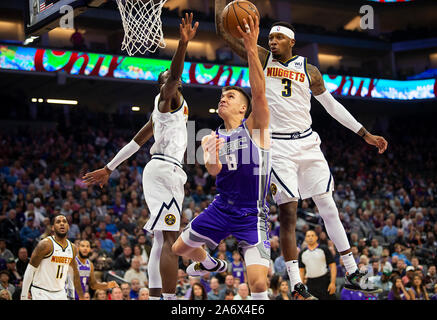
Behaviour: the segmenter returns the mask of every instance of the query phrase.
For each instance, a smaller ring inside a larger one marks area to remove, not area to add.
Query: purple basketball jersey
[[[76,256],[76,261],[78,265],[78,269],[80,277],[83,293],[88,292],[89,292],[89,280],[91,272],[91,265],[89,259],[86,259],[85,264],[82,264],[79,258],[77,257]],[[76,291],[75,290],[75,299],[79,301],[79,297]]]
[[[271,165],[270,151],[260,148],[253,142],[244,120],[242,124],[237,128],[229,133],[225,130],[219,128],[217,131],[219,138],[223,138],[225,141],[223,148],[219,151],[219,159],[222,164],[222,168],[216,179],[217,189],[220,197],[231,205],[244,206],[250,207],[265,206],[265,199],[269,190]]]

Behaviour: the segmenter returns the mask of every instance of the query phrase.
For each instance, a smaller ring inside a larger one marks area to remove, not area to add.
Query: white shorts
[[[272,163],[271,186],[271,191],[275,201],[278,205],[289,202],[298,200],[299,198],[306,199],[319,194],[334,190],[334,181],[330,171],[329,166],[320,148],[321,141],[318,134],[310,129],[308,133],[302,134],[303,138],[294,139],[280,138],[279,140],[277,135],[273,135],[272,144]]]
[[[150,212],[150,218],[144,227],[147,231],[151,232],[155,230],[166,231],[179,231],[180,226],[182,205],[184,197],[184,185],[188,177],[177,160],[167,156],[161,156],[154,155],[147,164],[143,172],[143,188],[144,196]]]
[[[56,291],[58,292],[49,291],[39,288],[32,286],[31,289],[32,300],[68,300],[67,297],[66,291],[64,290]]]

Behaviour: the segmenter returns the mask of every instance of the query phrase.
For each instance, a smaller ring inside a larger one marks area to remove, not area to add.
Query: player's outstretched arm
[[[235,38],[226,32],[223,26],[222,17],[222,12],[226,5],[226,0],[215,0],[215,16],[216,32],[230,47],[234,52],[244,60],[248,60],[247,54],[245,48],[243,41]],[[257,50],[260,61],[264,63],[268,56],[269,51],[260,46],[257,46]]]
[[[318,68],[308,63],[307,69],[310,79],[310,88],[315,98],[319,101],[329,114],[344,126],[361,136],[368,144],[376,146],[380,154],[386,151],[388,145],[387,141],[383,137],[370,134],[361,123],[360,123],[350,114],[348,110],[333,97],[325,87],[323,78]]]
[[[184,66],[184,63],[188,42],[192,40],[196,33],[200,22],[196,22],[192,27],[193,17],[193,13],[186,13],[184,18],[182,18],[179,28],[180,34],[180,38],[177,49],[172,59],[169,71],[169,75],[165,81],[164,85],[161,88],[160,94],[159,111],[163,113],[171,111],[171,103],[175,96],[175,95],[179,96],[178,87],[180,86],[181,78]]]
[[[43,239],[45,240],[40,241],[33,251],[28,265],[27,266],[23,279],[22,288],[20,299],[23,300],[28,300],[29,290],[33,280],[34,274],[36,270],[40,264],[42,260],[46,255],[50,254],[53,249],[53,246],[51,241],[47,239]]]
[[[98,282],[96,279],[94,272],[94,266],[92,262],[90,262],[90,273],[89,284],[91,289],[96,290],[105,290],[110,289],[115,287],[119,287],[117,283],[115,281],[103,282]]]
[[[243,41],[248,58],[249,72],[249,79],[252,97],[252,111],[246,122],[248,127],[251,132],[253,138],[258,142],[261,147],[269,147],[266,145],[269,133],[267,131],[269,126],[270,116],[268,105],[265,93],[265,78],[263,69],[260,61],[257,55],[257,44],[259,33],[259,22],[258,18],[255,18],[255,22],[250,15],[249,17],[249,21],[242,19],[246,29],[244,32],[239,26],[238,29],[243,38]],[[252,131],[255,129],[259,130],[259,136]]]

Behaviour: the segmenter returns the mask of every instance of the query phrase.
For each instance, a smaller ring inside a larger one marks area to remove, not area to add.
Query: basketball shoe
[[[354,273],[350,274],[346,273],[345,278],[345,283],[344,287],[349,290],[354,291],[360,291],[364,293],[378,293],[382,292],[382,289],[374,287],[374,285],[369,282],[368,279],[367,270],[361,270],[357,269]]]
[[[219,259],[214,258],[210,257],[217,262],[216,266],[210,269],[205,268],[201,262],[194,262],[189,265],[186,270],[187,274],[191,276],[202,276],[208,273],[209,272],[217,272],[221,273],[222,272],[227,271],[228,265],[226,261]]]
[[[292,292],[292,296],[294,300],[318,300],[318,299],[309,293],[307,289],[303,283],[299,282],[294,287],[294,291]]]

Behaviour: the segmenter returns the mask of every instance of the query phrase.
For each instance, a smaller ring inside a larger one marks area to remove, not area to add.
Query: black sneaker
[[[292,293],[293,299],[296,300],[318,300],[318,299],[309,293],[306,287],[303,283],[299,282],[294,286],[294,290]]]
[[[354,273],[350,274],[346,273],[345,278],[345,283],[344,287],[349,290],[354,291],[359,291],[365,293],[381,293],[382,289],[374,287],[373,284],[369,283],[368,279],[367,270],[359,270],[357,269]]]
[[[226,261],[220,259],[212,258],[213,259],[217,262],[217,264],[214,268],[210,269],[206,269],[200,262],[194,262],[189,265],[186,270],[187,274],[191,276],[202,276],[210,272],[218,272],[220,273],[226,271],[228,265]]]

